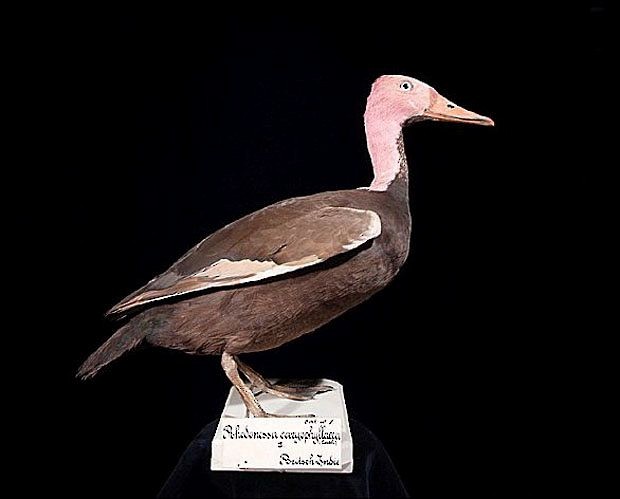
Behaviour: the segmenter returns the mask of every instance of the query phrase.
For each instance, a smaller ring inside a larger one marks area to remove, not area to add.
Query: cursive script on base
[[[289,418],[283,419],[257,418],[231,419],[221,423],[215,438],[221,440],[224,467],[232,469],[322,469],[327,468],[340,469],[342,465],[342,421],[337,418]]]

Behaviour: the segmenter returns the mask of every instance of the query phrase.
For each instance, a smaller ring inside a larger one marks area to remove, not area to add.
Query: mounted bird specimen
[[[493,120],[458,107],[423,82],[406,76],[386,75],[377,79],[372,86],[364,116],[367,143],[374,171],[374,179],[368,188],[333,191],[285,200],[245,216],[210,235],[184,255],[166,271],[121,301],[108,312],[108,316],[129,319],[79,368],[78,377],[88,378],[129,350],[143,344],[179,350],[193,354],[220,355],[224,372],[239,392],[250,413],[256,417],[275,416],[264,412],[251,388],[295,400],[306,400],[329,388],[324,386],[300,387],[272,384],[240,360],[239,354],[272,349],[312,331],[359,304],[384,287],[393,279],[407,258],[410,244],[411,222],[408,194],[408,169],[403,142],[402,127],[423,120],[444,121],[493,126]]]

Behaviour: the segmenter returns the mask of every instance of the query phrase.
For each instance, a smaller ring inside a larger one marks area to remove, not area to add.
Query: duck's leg
[[[303,415],[292,415],[294,416],[272,414],[264,411],[256,399],[250,388],[244,383],[239,374],[236,360],[234,356],[226,352],[223,352],[221,361],[222,367],[226,375],[237,390],[250,413],[255,417],[314,417],[314,415],[307,414]]]
[[[315,395],[333,390],[334,388],[328,385],[319,385],[313,384],[303,385],[281,384],[273,384],[245,363],[235,356],[235,360],[240,371],[250,382],[253,386],[262,391],[279,397],[292,400],[303,401],[312,399]]]

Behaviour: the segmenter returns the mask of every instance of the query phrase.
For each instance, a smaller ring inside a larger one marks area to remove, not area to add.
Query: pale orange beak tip
[[[452,103],[442,96],[437,94],[436,98],[432,105],[424,112],[424,116],[432,120],[451,122],[456,122],[474,124],[485,126],[495,126],[494,122],[491,118],[474,113]]]

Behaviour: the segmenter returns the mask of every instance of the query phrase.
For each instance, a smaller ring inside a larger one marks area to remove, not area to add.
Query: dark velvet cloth
[[[182,456],[158,495],[159,498],[222,497],[253,497],[257,498],[276,497],[388,497],[392,498],[409,497],[393,464],[383,445],[372,432],[355,420],[349,420],[354,446],[354,471],[350,474],[315,473],[244,472],[210,471],[211,443],[218,424],[217,420],[208,424],[190,444]]]

